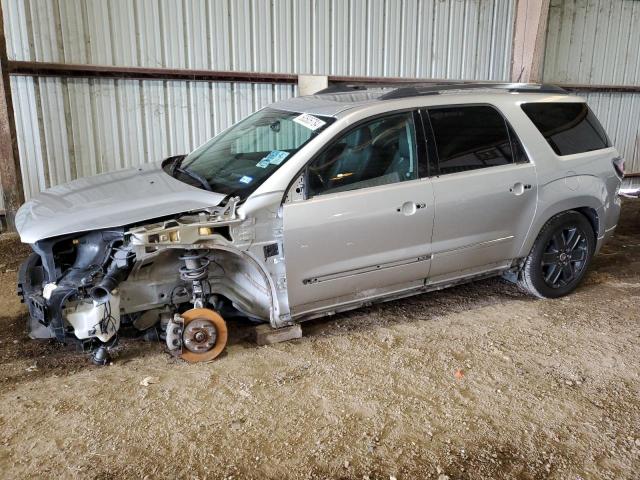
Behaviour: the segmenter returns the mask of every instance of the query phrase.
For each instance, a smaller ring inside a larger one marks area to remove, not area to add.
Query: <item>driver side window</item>
[[[418,175],[418,164],[415,128],[412,111],[380,118],[364,124],[348,132],[337,139],[307,167],[308,197],[383,185],[416,179]]]

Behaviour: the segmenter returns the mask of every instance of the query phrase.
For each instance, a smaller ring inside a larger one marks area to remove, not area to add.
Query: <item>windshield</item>
[[[198,176],[209,184],[212,191],[245,198],[261,184],[310,140],[335,120],[332,118],[266,108],[251,115],[196,149],[181,161],[176,176],[184,181],[200,186],[192,177]]]

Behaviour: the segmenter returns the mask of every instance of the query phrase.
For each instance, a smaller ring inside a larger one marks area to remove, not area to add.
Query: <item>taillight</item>
[[[622,157],[617,157],[612,160],[613,166],[617,174],[620,178],[624,178],[624,158]]]

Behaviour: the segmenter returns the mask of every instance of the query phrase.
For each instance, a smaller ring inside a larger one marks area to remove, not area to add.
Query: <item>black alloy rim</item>
[[[588,246],[586,233],[576,226],[572,226],[556,231],[549,241],[542,255],[541,263],[544,280],[547,285],[552,288],[560,288],[574,281],[581,273],[585,266],[588,255]]]

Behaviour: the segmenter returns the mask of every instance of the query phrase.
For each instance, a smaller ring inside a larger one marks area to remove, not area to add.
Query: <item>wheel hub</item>
[[[200,362],[212,360],[221,354],[227,342],[227,327],[223,318],[215,311],[203,308],[194,308],[180,314],[180,325],[184,327],[179,328],[177,333],[170,338],[169,331],[167,335],[167,343],[170,349],[174,350],[181,359],[191,362]]]
[[[216,328],[210,320],[203,318],[199,318],[190,322],[185,328],[183,334],[183,344],[185,348],[194,353],[203,353],[212,349],[216,342],[217,337]]]

